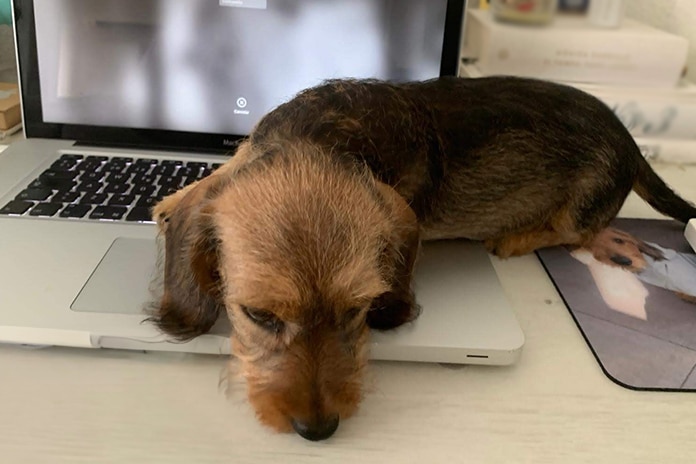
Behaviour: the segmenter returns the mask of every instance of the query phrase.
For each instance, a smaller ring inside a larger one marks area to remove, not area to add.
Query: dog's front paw
[[[420,307],[416,304],[413,294],[402,296],[392,292],[388,292],[383,294],[374,300],[370,309],[367,314],[367,323],[370,328],[378,330],[387,330],[392,329],[414,320],[420,315]]]

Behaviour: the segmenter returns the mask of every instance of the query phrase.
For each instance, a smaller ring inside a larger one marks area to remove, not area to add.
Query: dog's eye
[[[360,307],[354,307],[347,310],[342,316],[342,323],[347,326],[354,325],[360,318],[362,323],[365,319],[365,318]]]
[[[284,323],[279,318],[269,311],[246,307],[247,306],[241,306],[242,312],[253,322],[257,325],[265,329],[278,334],[284,327]]]
[[[623,244],[626,242],[623,239],[619,238],[614,238],[613,241],[618,244]]]
[[[360,316],[361,312],[361,308],[357,307],[353,307],[346,311],[344,315],[344,318],[346,322],[352,321],[356,319]]]

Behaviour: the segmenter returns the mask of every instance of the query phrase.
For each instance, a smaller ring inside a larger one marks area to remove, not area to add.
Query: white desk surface
[[[0,463],[332,463],[339,462],[380,463],[594,463],[692,463],[696,458],[696,394],[643,392],[625,390],[605,377],[535,256],[528,256],[495,263],[527,338],[521,361],[513,367],[479,367],[447,368],[439,365],[373,362],[369,370],[371,390],[356,417],[342,423],[334,438],[322,443],[309,443],[296,436],[274,434],[257,423],[239,385],[230,401],[217,386],[226,359],[207,356],[51,348],[39,350],[0,345]],[[657,166],[658,172],[688,199],[696,201],[696,167]],[[639,199],[632,194],[621,215],[635,217],[658,217]]]

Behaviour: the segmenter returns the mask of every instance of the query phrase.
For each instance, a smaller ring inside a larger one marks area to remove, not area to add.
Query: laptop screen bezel
[[[159,149],[190,150],[220,152],[226,152],[248,134],[203,133],[165,130],[53,123],[47,123],[43,121],[34,15],[33,0],[13,0],[15,38],[25,137],[30,138],[45,138],[71,140],[88,145],[102,145]],[[466,0],[448,0],[447,5],[440,71],[441,76],[456,76],[458,65],[462,23]]]

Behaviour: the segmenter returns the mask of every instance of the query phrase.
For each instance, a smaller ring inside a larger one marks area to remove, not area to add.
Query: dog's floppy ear
[[[216,321],[223,306],[222,288],[218,268],[218,238],[213,216],[212,199],[228,179],[221,176],[210,176],[199,183],[179,200],[167,214],[167,226],[164,233],[165,240],[164,287],[160,303],[156,306],[154,315],[150,320],[156,323],[162,331],[182,341],[190,339],[208,331]]]
[[[412,275],[420,245],[420,237],[418,221],[415,213],[404,199],[391,187],[378,181],[377,188],[388,211],[391,223],[389,233],[384,237],[385,245],[382,253],[383,267],[385,274],[385,279],[389,282],[391,289],[373,301],[370,310],[367,315],[368,326],[374,329],[385,330],[397,327],[418,317],[420,310],[415,301],[415,297],[411,287]]]
[[[656,261],[660,261],[665,259],[663,252],[657,248],[639,239],[637,239],[638,248],[640,252],[652,258]]]

